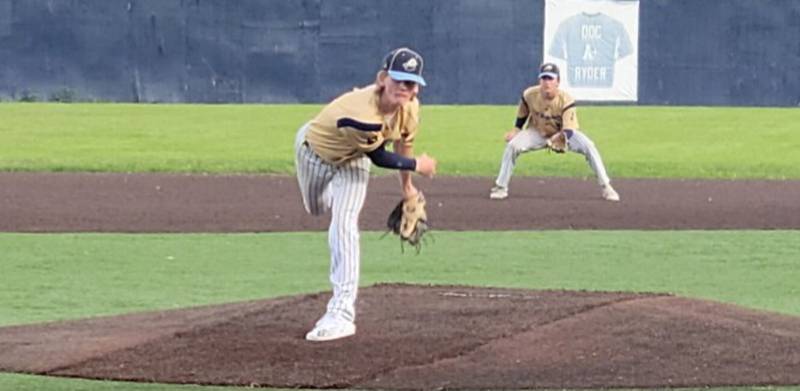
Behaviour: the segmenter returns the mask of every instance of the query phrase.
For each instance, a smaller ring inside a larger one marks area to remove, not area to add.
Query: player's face
[[[539,79],[539,83],[542,93],[548,98],[553,98],[556,94],[558,89],[559,83],[559,79],[548,76],[544,76]]]
[[[397,81],[387,76],[384,80],[384,95],[386,102],[392,106],[399,106],[404,104],[411,100],[419,91],[419,87],[416,82],[406,81]]]

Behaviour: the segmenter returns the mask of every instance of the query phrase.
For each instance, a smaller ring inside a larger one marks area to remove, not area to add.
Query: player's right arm
[[[381,132],[382,124],[364,122],[347,117],[337,119],[337,126],[346,136],[353,148],[364,154],[376,165],[383,168],[405,171],[417,172],[423,175],[431,176],[435,170],[435,163],[426,154],[414,159],[412,152],[408,143],[409,151],[405,150],[407,144],[401,141],[394,144],[394,152],[386,149],[387,141]]]
[[[508,142],[516,136],[519,131],[521,131],[528,119],[529,115],[529,108],[524,95],[523,95],[520,100],[518,107],[514,128],[505,134],[504,137],[505,141]]]
[[[411,171],[417,171],[417,160],[403,155],[386,150],[384,145],[380,145],[375,149],[365,153],[375,165],[384,168]]]
[[[428,177],[432,177],[435,173],[436,169],[436,160],[424,153],[414,159],[413,159],[416,163],[414,171],[421,175]],[[399,173],[404,196],[405,198],[409,198],[417,194],[418,192],[417,188],[413,185],[411,177],[411,171],[405,170],[401,170]],[[407,143],[402,140],[398,140],[394,142],[394,148],[397,153],[408,158],[412,158],[414,153],[412,143]]]
[[[363,122],[353,118],[344,117],[337,120],[337,127],[345,136],[351,146],[357,151],[367,156],[377,166],[389,169],[416,171],[416,160],[385,149],[385,145],[387,142],[382,133],[382,124]]]

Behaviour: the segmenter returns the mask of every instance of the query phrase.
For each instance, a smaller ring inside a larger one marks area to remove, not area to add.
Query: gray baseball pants
[[[524,153],[544,149],[547,145],[547,140],[543,137],[534,129],[524,129],[507,143],[503,156],[498,176],[495,183],[498,187],[508,188],[515,165],[519,156]],[[597,178],[598,184],[602,186],[609,184],[610,180],[608,176],[600,154],[592,140],[582,132],[578,130],[574,130],[571,137],[568,138],[567,143],[568,151],[578,153],[583,155]]]

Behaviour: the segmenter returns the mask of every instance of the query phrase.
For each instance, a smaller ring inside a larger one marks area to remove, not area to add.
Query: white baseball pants
[[[355,306],[358,290],[360,266],[360,234],[358,224],[359,216],[364,204],[368,186],[371,161],[365,156],[350,161],[340,166],[335,166],[324,161],[305,143],[305,135],[308,128],[307,123],[298,130],[295,142],[295,163],[298,182],[306,211],[312,215],[319,216],[331,209],[331,219],[328,235],[328,242],[330,250],[330,281],[332,285],[333,293],[326,308],[328,312],[351,322],[355,321]]]

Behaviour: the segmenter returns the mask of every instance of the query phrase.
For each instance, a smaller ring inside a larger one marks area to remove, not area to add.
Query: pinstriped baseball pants
[[[521,154],[546,148],[547,144],[547,140],[540,135],[537,131],[530,129],[524,129],[513,138],[506,145],[498,176],[495,183],[498,187],[508,188],[517,159]],[[584,155],[585,159],[596,176],[598,184],[602,186],[609,184],[610,180],[600,154],[592,140],[582,132],[578,130],[574,130],[572,135],[567,141],[567,146],[569,151]]]
[[[316,216],[322,215],[331,209],[331,219],[328,235],[328,241],[330,252],[330,277],[333,293],[327,307],[327,312],[352,322],[355,321],[355,303],[357,298],[360,268],[360,234],[358,224],[359,216],[366,198],[371,162],[366,156],[354,159],[340,166],[334,166],[322,160],[305,142],[305,135],[308,128],[307,123],[298,130],[295,142],[295,164],[298,182],[304,206],[307,212]]]

